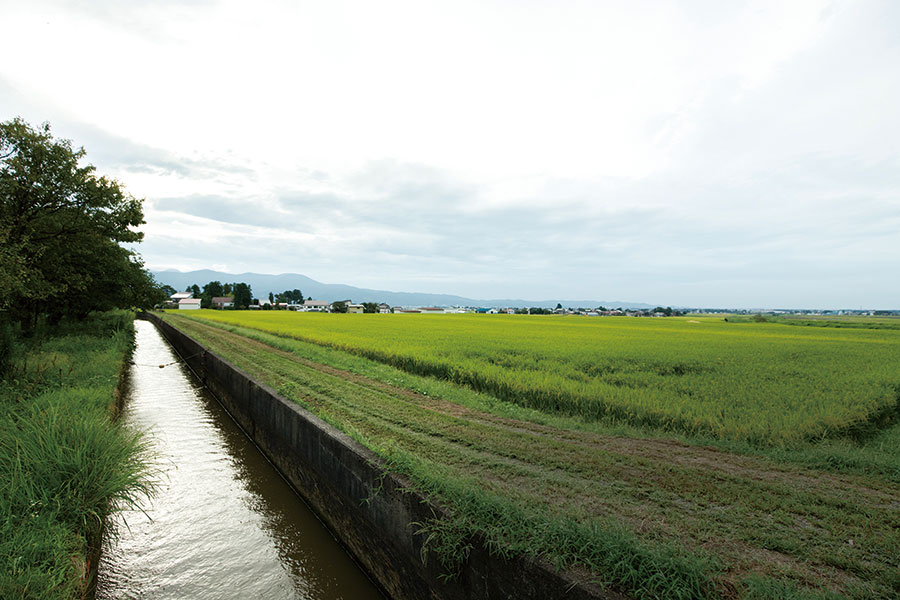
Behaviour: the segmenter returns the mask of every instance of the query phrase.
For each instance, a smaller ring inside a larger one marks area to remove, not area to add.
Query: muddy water
[[[383,598],[347,554],[209,394],[197,382],[181,363],[159,368],[178,359],[151,322],[136,321],[136,351],[122,417],[128,425],[151,431],[162,472],[161,489],[144,512],[127,512],[118,519],[119,540],[105,542],[99,567],[97,598],[196,599],[252,598],[279,599]]]

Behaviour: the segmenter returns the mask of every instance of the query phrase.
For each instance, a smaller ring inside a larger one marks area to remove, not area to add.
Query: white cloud
[[[758,305],[896,304],[900,284],[878,274],[897,258],[900,148],[900,46],[896,41],[900,10],[893,2],[649,2],[633,4],[468,2],[439,5],[417,2],[181,2],[174,0],[131,5],[37,1],[0,6],[8,47],[30,48],[0,66],[0,108],[4,114],[53,123],[55,132],[86,146],[90,159],[147,201],[145,259],[153,267],[228,265],[232,270],[299,271],[331,281],[483,296],[601,297],[664,303]],[[852,278],[854,294],[840,291]]]

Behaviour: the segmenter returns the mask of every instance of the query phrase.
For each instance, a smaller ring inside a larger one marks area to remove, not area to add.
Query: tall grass
[[[46,333],[30,341],[0,384],[0,573],[0,598],[73,598],[84,592],[92,566],[87,562],[99,545],[104,520],[111,510],[136,506],[151,490],[149,449],[140,433],[111,422],[109,409],[114,400],[114,391],[131,347],[130,320],[126,314],[98,315],[86,322],[61,327],[59,336]]]

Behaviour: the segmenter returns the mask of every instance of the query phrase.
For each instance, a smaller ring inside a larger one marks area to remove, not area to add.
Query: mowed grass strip
[[[418,487],[452,509],[455,520],[429,525],[439,552],[450,566],[464,557],[467,539],[482,536],[495,551],[537,554],[561,565],[582,567],[640,597],[762,597],[806,591],[822,595],[830,591],[857,598],[893,598],[900,590],[900,516],[900,484],[861,476],[841,475],[664,439],[635,439],[509,417],[510,407],[469,391],[381,367],[367,366],[368,361],[306,343],[237,327],[231,331],[177,315],[166,315],[171,322],[235,364],[357,438],[385,458],[389,465],[411,477]],[[633,570],[620,570],[621,563],[645,565],[639,579]],[[347,370],[378,373],[379,381]],[[670,580],[657,588],[654,576]]]
[[[345,315],[275,311],[197,311],[192,317],[247,327],[328,346],[360,355],[418,374],[439,377],[523,406],[595,420],[614,420],[689,434],[700,434],[766,445],[789,445],[809,440],[850,435],[862,438],[896,421],[900,410],[900,331],[805,328],[773,324],[730,324],[719,319],[650,319],[516,316],[510,315]]]

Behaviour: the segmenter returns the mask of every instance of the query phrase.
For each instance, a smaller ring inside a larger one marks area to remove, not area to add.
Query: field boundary
[[[156,315],[146,314],[140,316],[154,323],[187,364],[376,582],[394,599],[434,598],[439,599],[523,598],[596,599],[622,600],[626,597],[589,582],[589,576],[557,571],[548,563],[523,557],[504,558],[492,555],[480,540],[471,540],[472,550],[457,576],[448,580],[438,562],[423,560],[423,547],[427,541],[421,525],[444,515],[443,509],[410,489],[411,483],[399,475],[387,472],[384,462],[368,449],[313,414],[259,382]]]

